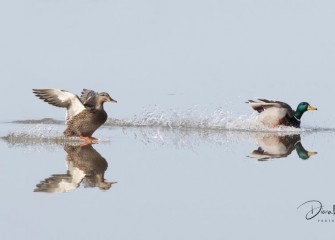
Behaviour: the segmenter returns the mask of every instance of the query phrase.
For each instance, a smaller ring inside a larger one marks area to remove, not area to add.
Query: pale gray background
[[[315,126],[333,127],[333,93],[335,69],[335,34],[334,30],[335,14],[335,3],[331,1],[290,0],[276,1],[230,1],[208,0],[204,1],[190,0],[155,1],[59,0],[0,1],[0,77],[2,84],[0,106],[3,112],[1,119],[8,120],[49,117],[63,119],[63,112],[40,102],[32,95],[31,88],[44,88],[48,87],[65,89],[79,94],[83,87],[109,92],[115,99],[119,100],[119,104],[107,107],[111,117],[128,118],[141,112],[149,106],[156,105],[162,109],[184,109],[198,105],[204,108],[215,108],[226,104],[228,110],[238,113],[249,114],[250,110],[243,102],[249,98],[262,97],[286,101],[294,107],[301,101],[307,101],[319,108],[318,112],[304,116],[304,123]]]
[[[244,101],[256,97],[264,97],[286,101],[294,107],[301,101],[307,101],[320,109],[316,112],[307,113],[303,120],[303,126],[334,128],[334,95],[335,5],[334,1],[258,1],[188,1],[184,0],[161,1],[27,0],[0,1],[0,76],[1,82],[0,121],[50,117],[62,119],[65,112],[42,102],[33,96],[30,89],[50,87],[66,89],[78,93],[85,87],[108,92],[120,103],[105,107],[111,117],[128,119],[155,105],[164,111],[174,110],[178,112],[199,105],[201,109],[211,112],[221,106],[239,116],[252,113]],[[53,174],[66,173],[65,161],[66,155],[61,146],[55,145],[48,146],[32,144],[20,145],[20,138],[12,145],[0,140],[0,187],[2,194],[0,209],[0,235],[6,239],[223,239],[334,239],[333,224],[322,224],[315,221],[305,221],[303,212],[295,209],[303,202],[313,199],[321,200],[330,210],[335,198],[333,188],[335,164],[333,154],[334,133],[322,131],[302,134],[302,143],[306,150],[319,152],[307,161],[299,159],[295,151],[286,158],[263,163],[245,156],[257,148],[257,139],[247,133],[193,130],[192,134],[169,131],[165,133],[155,128],[124,129],[118,128],[100,128],[95,137],[110,140],[93,146],[108,161],[107,180],[119,182],[107,192],[81,187],[68,194],[40,194],[32,192],[36,184]],[[21,133],[44,134],[44,130],[56,128],[61,134],[65,125],[22,125],[0,123],[0,137],[12,132]]]

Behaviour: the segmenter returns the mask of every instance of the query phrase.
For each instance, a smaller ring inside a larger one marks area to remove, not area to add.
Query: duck
[[[110,97],[109,93],[103,92],[99,93],[88,89],[83,89],[80,97],[68,91],[59,89],[33,89],[33,93],[42,100],[56,107],[66,108],[65,122],[67,126],[63,134],[67,137],[79,137],[85,141],[85,143],[90,144],[97,140],[97,138],[92,137],[92,134],[102,125],[106,122],[108,116],[103,106],[105,102],[112,102],[117,103],[117,101]]]
[[[250,107],[259,113],[258,120],[265,125],[272,127],[277,127],[281,125],[299,128],[301,123],[301,118],[306,111],[318,110],[306,102],[301,102],[297,107],[296,111],[293,110],[290,105],[284,102],[264,99],[259,99],[258,98],[259,102],[251,100],[247,101]]]
[[[93,188],[97,187],[101,190],[106,191],[110,189],[115,182],[111,182],[107,181],[104,177],[106,171],[108,167],[108,163],[106,159],[100,155],[100,153],[95,150],[91,144],[86,145],[82,146],[77,144],[65,144],[64,149],[66,153],[66,158],[67,172],[60,174],[54,174],[47,178],[41,181],[36,186],[33,192],[59,193],[70,192],[80,187],[80,185],[84,185],[85,189],[86,187]]]
[[[317,154],[317,152],[311,152],[306,150],[301,143],[301,139],[300,134],[286,135],[281,136],[274,134],[266,134],[257,140],[258,148],[251,153],[248,157],[253,158],[258,158],[259,161],[265,161],[271,159],[280,158],[284,158],[288,156],[296,149],[297,154],[300,159],[305,160]]]

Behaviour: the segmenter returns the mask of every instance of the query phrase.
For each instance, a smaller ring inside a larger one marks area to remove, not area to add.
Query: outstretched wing
[[[64,90],[56,89],[33,89],[33,93],[38,97],[46,102],[50,104],[58,107],[62,107],[67,109],[66,118],[66,122],[68,122],[71,118],[79,113],[85,109],[85,107],[77,95],[74,94]]]
[[[262,112],[266,109],[271,108],[283,108],[287,110],[287,113],[289,117],[293,117],[294,113],[291,107],[286,103],[278,101],[274,101],[265,99],[257,99],[262,102],[256,102],[252,100],[249,100],[247,103],[255,110],[259,112]]]
[[[287,109],[287,113],[289,117],[293,117],[294,116],[294,112],[290,105],[284,102],[279,101],[275,101],[264,99],[257,99],[264,102],[270,105],[271,107],[271,104],[276,107],[284,108]]]
[[[95,107],[96,105],[97,98],[99,93],[92,90],[87,89],[83,89],[80,99],[83,104],[88,107]]]
[[[35,190],[34,188],[34,192],[59,193],[62,192],[68,192],[78,187],[78,183],[74,182],[73,181],[73,177],[69,174],[55,174],[50,177],[42,181],[38,184],[37,184]]]

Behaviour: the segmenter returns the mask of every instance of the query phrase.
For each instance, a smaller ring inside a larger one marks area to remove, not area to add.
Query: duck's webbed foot
[[[80,136],[80,139],[83,139],[85,142],[81,144],[80,145],[80,146],[84,146],[96,143],[96,141],[99,139],[92,137],[88,137]]]

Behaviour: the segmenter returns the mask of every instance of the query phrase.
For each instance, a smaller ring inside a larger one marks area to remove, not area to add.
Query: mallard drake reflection
[[[104,176],[105,172],[108,168],[108,164],[106,160],[90,145],[79,146],[81,145],[65,145],[63,149],[67,152],[67,156],[66,160],[68,169],[66,173],[62,174],[54,174],[50,177],[42,181],[38,184],[36,186],[35,192],[46,192],[50,193],[67,192],[71,191],[79,187],[83,183],[84,187],[92,188],[97,187],[101,190],[109,190],[114,182],[109,182],[105,181]]]
[[[77,136],[83,139],[87,142],[92,143],[97,138],[93,138],[92,135],[100,126],[106,122],[108,116],[103,107],[104,102],[118,102],[111,98],[108,93],[104,92],[100,93],[92,91],[93,90],[83,89],[80,99],[77,95],[76,95],[67,91],[58,89],[33,89],[33,93],[38,97],[48,103],[54,106],[65,108],[67,109],[66,116],[66,120],[67,128],[64,132],[64,136]]]
[[[309,152],[302,146],[301,142],[301,138],[299,134],[279,136],[274,134],[266,134],[261,138],[257,140],[259,147],[258,149],[254,151],[248,156],[252,158],[257,158],[262,161],[277,158],[283,158],[289,156],[295,149],[300,159],[306,160],[310,157],[317,154],[317,152]]]
[[[261,102],[256,102],[250,99],[247,103],[255,110],[259,113],[258,118],[259,121],[264,124],[271,127],[275,127],[280,125],[296,127],[299,128],[301,123],[301,118],[306,111],[317,110],[317,108],[313,107],[307,102],[301,102],[295,112],[291,107],[291,106],[286,103],[278,101],[274,101],[265,99],[257,99]]]

